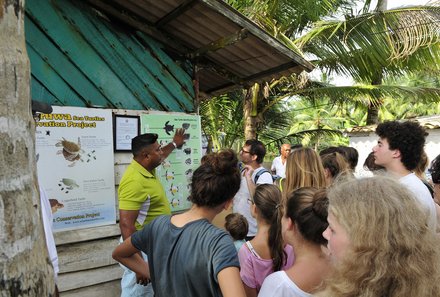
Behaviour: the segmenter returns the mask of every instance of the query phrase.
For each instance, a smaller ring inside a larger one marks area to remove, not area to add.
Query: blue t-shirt
[[[239,267],[239,263],[236,250],[231,238],[225,231],[213,226],[207,219],[202,219],[191,222],[182,227],[176,227],[170,222],[171,216],[165,215],[157,218],[141,230],[134,233],[131,238],[132,245],[147,254],[152,282],[156,297],[191,296],[207,297],[212,296],[222,296],[218,283],[217,274],[223,269],[229,267]]]

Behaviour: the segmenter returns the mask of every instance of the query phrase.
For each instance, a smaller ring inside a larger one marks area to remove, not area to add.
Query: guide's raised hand
[[[173,141],[177,146],[177,148],[181,148],[183,146],[184,142],[184,137],[185,129],[181,128],[177,128],[175,134],[173,137]]]

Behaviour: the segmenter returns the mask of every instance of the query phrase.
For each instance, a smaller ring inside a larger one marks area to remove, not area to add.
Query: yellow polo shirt
[[[133,160],[126,170],[120,182],[118,190],[119,209],[124,210],[139,210],[139,214],[135,224],[136,230],[139,230],[158,216],[167,214],[171,214],[170,204],[166,196],[164,189],[162,185],[155,175],[155,170],[151,173],[141,166],[137,161]]]

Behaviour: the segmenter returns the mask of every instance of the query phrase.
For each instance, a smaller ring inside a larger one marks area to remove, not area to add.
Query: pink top
[[[255,288],[259,291],[265,278],[270,274],[274,272],[272,267],[274,261],[266,259],[262,259],[255,251],[248,240],[241,248],[238,253],[239,260],[240,264],[240,275],[242,280],[244,284],[251,288]],[[283,271],[289,268],[293,265],[294,259],[293,248],[289,245],[285,245],[284,250],[287,255],[287,259],[286,263],[282,268]]]

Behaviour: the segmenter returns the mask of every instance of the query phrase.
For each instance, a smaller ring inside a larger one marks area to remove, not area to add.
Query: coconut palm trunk
[[[382,104],[383,104],[383,100],[378,99],[380,100],[377,101],[369,104],[368,109],[366,123],[366,125],[371,125],[380,123],[379,122],[379,110]],[[371,85],[381,85],[382,83],[383,77],[382,68],[379,68],[375,76],[372,81]],[[379,0],[376,9],[376,11],[383,11],[387,10],[387,0]]]
[[[35,151],[34,145],[35,135],[34,125],[30,109],[30,68],[25,46],[24,27],[24,2],[20,0],[12,0],[8,1],[0,0],[0,96],[1,100],[0,115],[0,150],[1,154],[0,193],[0,296],[52,296],[55,289],[53,270],[49,261],[47,251],[40,213],[39,193],[36,180]]]
[[[248,87],[244,100],[243,108],[244,122],[244,132],[245,140],[253,139],[257,139],[257,119],[258,111],[257,109],[259,97],[261,95],[259,91],[260,89],[260,84],[256,84],[249,88]]]

